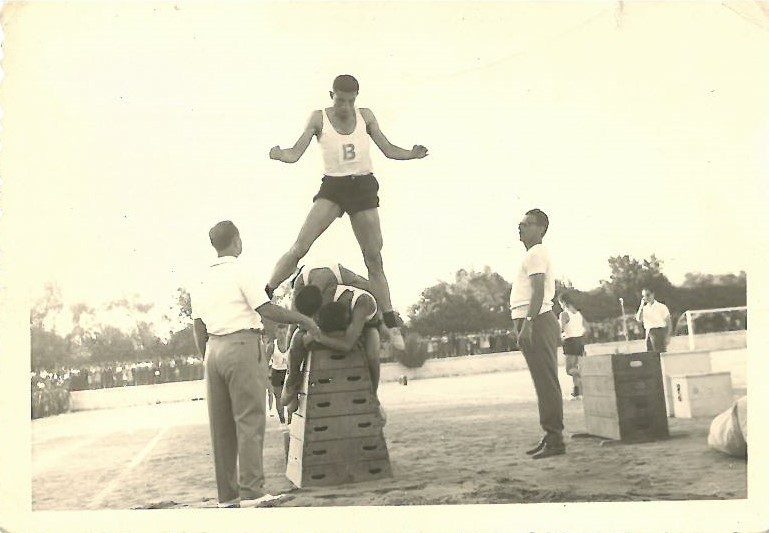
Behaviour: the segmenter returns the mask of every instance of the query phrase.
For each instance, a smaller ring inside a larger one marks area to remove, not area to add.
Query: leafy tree
[[[188,325],[186,328],[172,333],[164,347],[164,353],[171,356],[184,356],[197,354],[197,350],[194,344],[192,329],[192,325]]]
[[[687,273],[681,287],[686,288],[706,287],[717,286],[733,286],[746,285],[746,272],[741,270],[739,274],[733,274],[733,273],[717,275],[698,273]]]
[[[60,288],[55,284],[50,282],[45,284],[44,289],[44,293],[33,306],[30,312],[30,322],[31,326],[41,328],[54,329],[54,322],[58,314],[63,310],[64,306],[62,300]]]
[[[673,286],[661,270],[662,264],[653,253],[649,259],[638,260],[627,255],[609,257],[608,261],[611,272],[610,281],[602,281],[601,286],[614,297],[622,297],[627,301],[633,301],[638,299],[641,291],[645,286],[657,292],[667,291]]]
[[[30,352],[32,368],[38,369],[43,368],[52,368],[64,364],[69,357],[69,348],[67,340],[56,332],[56,320],[64,308],[59,287],[53,283],[46,283],[43,295],[35,302],[30,311],[30,336],[31,348]]]
[[[140,321],[130,336],[135,347],[134,355],[143,360],[152,360],[158,358],[166,352],[166,346],[153,329],[152,325],[144,321]]]
[[[192,306],[190,294],[185,288],[179,287],[181,288],[177,288],[177,293],[176,297],[178,309],[178,317],[184,319],[191,320],[192,316]]]
[[[66,340],[54,331],[47,330],[39,325],[32,325],[31,330],[31,365],[33,369],[54,368],[66,364],[69,358],[69,346]]]
[[[85,343],[85,347],[90,354],[91,360],[95,362],[110,362],[136,359],[136,348],[133,340],[130,335],[113,326],[108,325],[95,332],[86,339]]]
[[[509,312],[509,297],[511,285],[501,276],[487,267],[481,272],[461,270],[457,272],[454,283],[441,282],[423,291],[418,302],[409,309],[410,326],[421,335],[437,335],[450,332],[459,333],[467,333],[500,328],[508,328],[511,324]]]

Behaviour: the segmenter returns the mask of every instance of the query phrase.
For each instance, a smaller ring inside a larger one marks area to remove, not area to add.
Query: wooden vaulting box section
[[[660,360],[659,354],[655,352],[641,352],[643,353],[598,355],[585,357],[582,368],[583,403],[586,421],[586,429],[589,434],[629,442],[639,442],[650,441],[669,436]]]
[[[377,407],[372,394],[369,374],[362,356],[359,352],[342,353],[320,349],[311,352],[305,368],[300,393],[298,410],[292,417],[286,476],[291,482],[300,487],[337,485],[393,477],[388,452]]]

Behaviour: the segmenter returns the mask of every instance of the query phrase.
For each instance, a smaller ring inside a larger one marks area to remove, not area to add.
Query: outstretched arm
[[[311,116],[303,132],[292,148],[282,149],[278,146],[274,146],[270,151],[269,155],[271,159],[277,160],[287,163],[294,163],[298,161],[306,150],[313,136],[320,133],[322,126],[320,111],[315,111]]]
[[[388,140],[381,130],[377,121],[371,109],[361,108],[360,111],[366,123],[368,133],[385,156],[390,159],[400,160],[419,159],[426,157],[428,150],[423,146],[415,144],[411,150],[404,149],[394,145]]]
[[[296,311],[289,310],[271,303],[266,303],[256,308],[256,311],[264,318],[283,324],[296,324],[309,332],[319,332],[318,327],[312,319]]]

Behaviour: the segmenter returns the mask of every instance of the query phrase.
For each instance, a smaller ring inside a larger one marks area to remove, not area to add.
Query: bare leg
[[[284,409],[281,400],[282,387],[276,387],[272,388],[275,399],[275,407],[278,414],[279,419],[281,423],[285,423]]]
[[[366,328],[364,331],[364,355],[367,361],[372,385],[372,390],[375,396],[377,395],[380,377],[380,338],[378,329],[372,328]]]
[[[372,291],[382,312],[386,313],[392,309],[389,285],[384,272],[381,252],[383,244],[378,209],[374,208],[355,213],[350,217],[352,228],[361,249],[367,269]]]
[[[303,345],[304,332],[299,328],[292,337],[289,350],[287,354],[287,372],[283,388],[280,397],[281,405],[288,407],[295,401],[301,378],[301,368],[307,356],[307,351]]]
[[[314,202],[294,244],[277,262],[269,282],[269,287],[275,289],[288,278],[295,270],[300,259],[306,255],[312,245],[317,239],[341,213],[341,209],[337,204],[321,197]]]

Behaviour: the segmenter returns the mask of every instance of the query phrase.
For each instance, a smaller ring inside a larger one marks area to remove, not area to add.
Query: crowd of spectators
[[[141,385],[146,385],[202,379],[204,374],[202,358],[193,356],[178,356],[171,358],[161,359],[153,361],[129,362],[116,362],[99,365],[89,365],[68,370],[70,385],[70,390],[75,391]]]
[[[68,411],[70,402],[69,386],[67,378],[62,375],[41,370],[40,372],[31,372],[31,415],[32,419],[59,414]]]
[[[448,334],[424,338],[428,358],[438,358],[504,352],[518,350],[514,334],[509,330],[496,330],[472,334]],[[631,314],[624,318],[620,317],[594,322],[585,321],[586,343],[599,343],[625,340],[625,328],[627,328],[628,339],[632,340],[645,338],[645,332],[642,325]],[[745,330],[747,326],[747,315],[745,310],[697,315],[694,326],[696,334],[726,331]],[[682,317],[673,317],[673,324],[678,324],[673,334],[687,334],[686,320]]]
[[[74,368],[41,369],[31,373],[31,410],[33,419],[65,412],[69,409],[70,391],[75,391],[198,380],[204,377],[204,367],[202,359],[197,356],[178,356],[151,361],[131,362],[114,362],[102,364],[90,364]],[[425,358],[439,358],[513,351],[518,349],[515,337],[511,330],[496,330],[472,334],[448,334],[419,339],[418,344]],[[625,326],[630,340],[644,338],[643,326],[629,315],[623,322],[622,316],[599,322],[585,322],[587,343],[610,342],[624,340]],[[745,309],[737,311],[698,315],[695,322],[695,332],[699,334],[722,331],[746,330],[747,326],[747,315]],[[676,334],[687,334],[686,320],[682,316],[673,318]],[[395,358],[383,353],[383,362]]]
[[[142,385],[146,385],[203,379],[204,375],[203,361],[200,357],[188,356],[179,356],[152,361],[130,362],[116,362],[101,364],[90,364],[72,368],[40,369],[31,372],[31,414],[33,419],[67,412],[70,404],[70,392],[75,391]]]

